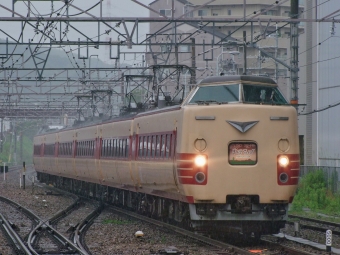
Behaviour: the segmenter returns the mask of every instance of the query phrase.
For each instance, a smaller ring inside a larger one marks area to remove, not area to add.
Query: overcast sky
[[[147,17],[149,14],[149,10],[130,0],[105,0],[102,2],[103,8],[103,16],[122,17]],[[60,1],[53,1],[53,7],[51,1],[31,1],[31,16],[49,16],[53,8],[54,12],[56,12],[65,5]],[[5,32],[15,39],[18,39],[22,30],[20,22],[0,22],[0,39],[4,39],[8,36],[2,32]],[[74,23],[75,26],[82,32],[94,40],[97,40],[97,31],[98,25],[94,23]],[[72,4],[84,10],[87,10],[99,2],[99,0],[73,0]],[[41,37],[36,35],[33,28],[27,25],[24,30],[24,42],[28,42],[28,40],[33,38],[33,42],[38,42]],[[15,11],[23,16],[26,16],[28,12],[28,1],[22,1],[18,0],[15,5]],[[103,46],[99,50],[90,48],[89,55],[98,55],[101,60],[106,61],[108,53],[108,47]],[[71,29],[67,36],[69,40],[76,41],[85,39],[82,35]],[[125,59],[122,59],[121,62],[134,63],[140,62],[140,56],[130,55],[126,54]],[[148,25],[146,24],[139,27],[138,35],[140,39],[144,39],[148,30]],[[4,8],[0,6],[0,17],[11,17],[12,14]],[[1,0],[0,4],[12,10],[12,0]],[[100,10],[99,5],[88,11],[93,15],[99,17],[100,15]],[[110,35],[101,35],[101,41],[111,36],[112,40],[118,40],[118,35],[115,33],[110,33]],[[70,7],[69,12],[70,15],[79,13],[80,11],[74,8]],[[146,6],[154,0],[138,0]],[[102,34],[108,28],[101,24],[100,33]],[[131,51],[142,51],[146,48],[140,48],[134,47]],[[118,30],[124,34],[123,25]],[[120,51],[128,51],[127,47],[123,47]],[[89,17],[87,14],[82,14],[76,17],[82,16]],[[86,54],[86,50],[81,50],[82,55]],[[59,35],[59,25],[55,32]],[[65,14],[65,8],[60,12]],[[63,23],[62,32],[65,27]],[[110,24],[114,27],[116,24]],[[129,30],[131,33],[131,28]]]

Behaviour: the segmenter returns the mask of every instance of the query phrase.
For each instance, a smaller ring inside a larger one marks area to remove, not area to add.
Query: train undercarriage
[[[285,224],[285,220],[259,221],[261,220],[198,220],[209,217],[209,214],[216,214],[216,210],[222,210],[221,205],[195,204],[195,205],[169,199],[128,190],[120,189],[63,177],[38,172],[38,179],[40,182],[52,185],[57,188],[62,189],[81,196],[91,198],[120,207],[131,210],[143,215],[176,225],[206,235],[230,238],[230,237],[237,238],[241,237],[244,239],[251,238],[255,240],[259,239],[261,235],[266,234],[277,233]],[[280,213],[283,208],[275,206],[275,214]],[[193,209],[197,218],[191,216]],[[204,208],[205,213],[202,216],[202,208]],[[281,212],[282,215],[287,212]],[[268,208],[263,209],[268,211]]]

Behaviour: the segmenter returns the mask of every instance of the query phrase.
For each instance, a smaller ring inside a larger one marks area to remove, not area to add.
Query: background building
[[[306,122],[305,135],[305,139],[306,165],[329,166],[336,167],[340,167],[340,154],[339,150],[340,136],[339,137],[340,123],[339,99],[340,89],[340,74],[338,70],[340,54],[340,50],[338,46],[338,37],[340,34],[339,26],[331,22],[308,22],[306,25],[306,41],[305,45],[300,45],[305,49],[301,51],[301,59],[306,63],[300,63],[300,70],[301,76],[300,89],[306,92],[302,98],[306,103],[306,107],[301,110],[301,114],[308,114],[300,118],[305,118]],[[340,1],[332,0],[325,2],[318,0],[305,0],[306,18],[321,19],[323,18],[332,21],[333,17],[338,18],[340,6]]]
[[[150,35],[156,35],[151,39],[165,44],[158,47],[150,47],[153,57],[149,56],[146,61],[150,64],[160,63],[173,64],[182,64],[191,66],[192,53],[190,46],[184,43],[190,43],[190,38],[194,38],[197,45],[195,50],[196,74],[196,82],[208,75],[231,74],[244,74],[244,32],[246,33],[247,51],[247,74],[270,76],[277,81],[281,89],[288,99],[290,98],[290,85],[287,68],[273,60],[270,55],[284,62],[290,58],[290,24],[274,21],[277,17],[290,19],[290,2],[284,2],[276,4],[269,0],[248,0],[244,9],[244,1],[233,0],[229,1],[217,0],[207,5],[205,0],[175,0],[172,7],[172,1],[164,0],[156,0],[149,5],[152,9],[168,17],[178,17],[183,16],[196,18],[201,17],[202,21],[200,26],[188,23],[179,24],[175,22],[171,23],[172,27],[163,28],[163,24],[150,23]],[[266,17],[274,20],[268,23],[258,22],[228,22],[215,24],[204,21],[217,17],[224,17],[239,20],[243,20]],[[180,54],[177,59],[175,53],[175,42],[177,42]],[[150,17],[160,17],[157,13],[150,11]],[[216,46],[219,41],[223,41],[223,47]],[[198,8],[201,4],[206,6]],[[186,41],[180,40],[187,37]],[[300,32],[304,32],[301,27]]]

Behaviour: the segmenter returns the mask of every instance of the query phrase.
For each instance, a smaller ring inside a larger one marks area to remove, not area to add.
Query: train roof
[[[202,85],[218,83],[238,81],[241,82],[248,82],[263,83],[275,85],[277,86],[276,82],[270,78],[261,76],[241,75],[229,75],[227,76],[214,76],[208,77],[202,80],[198,85]]]

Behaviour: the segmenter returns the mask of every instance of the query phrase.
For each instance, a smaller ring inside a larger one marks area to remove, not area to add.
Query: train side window
[[[149,158],[150,158],[151,152],[151,140],[152,136],[147,136],[147,146],[146,157]]]
[[[110,140],[107,140],[106,145],[106,157],[110,157]]]
[[[105,146],[104,141],[102,138],[101,142],[100,151],[100,157],[103,157],[104,155],[104,144]]]
[[[120,156],[121,158],[124,157],[124,153],[125,147],[124,139],[120,139],[120,145],[121,143],[120,150]]]
[[[91,140],[91,156],[94,156],[94,145],[95,145],[93,140],[92,142]]]
[[[125,155],[125,157],[128,158],[129,154],[130,139],[128,137],[126,140]]]
[[[117,148],[117,141],[116,139],[112,139],[111,142],[111,151],[110,155],[111,157],[115,157]]]
[[[109,155],[110,157],[114,157],[115,143],[115,139],[110,139],[110,151]]]
[[[171,156],[171,136],[172,136],[171,134],[167,134],[166,137],[166,158],[172,157]]]
[[[125,147],[126,145],[125,140],[127,139],[121,139],[122,148],[121,149],[121,158],[124,158],[125,157],[124,153],[125,155]]]
[[[160,155],[160,135],[156,135],[156,139],[155,150],[156,150],[155,157],[159,157]]]
[[[155,158],[156,152],[156,136],[154,135],[152,136],[151,149],[151,158]]]
[[[164,135],[161,135],[160,144],[159,144],[161,148],[161,158],[164,158],[165,146],[164,148],[165,142],[164,143],[165,140]]]
[[[120,139],[120,144],[119,157],[122,158],[123,156],[124,146],[123,139]]]
[[[114,139],[113,142],[113,146],[114,144],[113,149],[114,149],[113,152],[113,157],[117,157],[118,145],[118,139]]]
[[[104,146],[105,150],[104,156],[107,157],[108,155],[108,141],[106,138]]]
[[[114,152],[113,156],[116,157],[117,157],[119,149],[119,146],[118,139],[114,139]]]
[[[121,153],[121,158],[124,158],[125,156],[125,148],[126,144],[125,143],[125,139],[121,139],[122,146]]]
[[[105,152],[104,150],[104,156],[107,157],[108,155],[108,141],[107,138],[104,142],[104,148]]]
[[[108,139],[107,142],[107,157],[111,157],[112,155],[112,139]]]
[[[138,140],[139,138],[138,147],[138,157],[142,156],[141,155],[142,149],[142,138],[140,135],[139,137]]]
[[[113,142],[113,155],[112,153],[113,157],[117,157],[118,143],[117,139],[114,139]]]
[[[150,136],[150,156],[148,157],[153,158],[154,156],[154,136]]]
[[[145,136],[143,136],[142,152],[142,157],[145,158],[146,154],[146,149],[147,145],[146,147],[147,140],[147,137]]]
[[[120,157],[121,147],[121,139],[117,139],[117,153],[116,151],[117,155],[116,155],[118,159]]]

